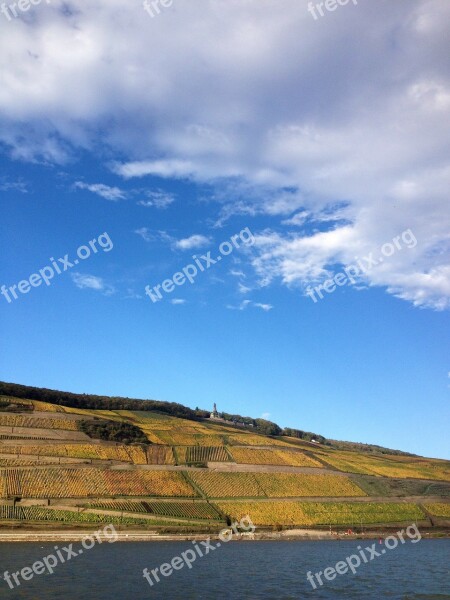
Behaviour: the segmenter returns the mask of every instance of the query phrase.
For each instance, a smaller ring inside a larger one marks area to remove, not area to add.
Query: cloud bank
[[[450,3],[445,0],[381,0],[348,6],[314,21],[303,0],[206,0],[200,3],[177,2],[152,20],[139,3],[127,6],[117,0],[72,1],[64,4],[54,0],[11,22],[1,22],[0,65],[5,77],[0,92],[0,141],[14,159],[64,164],[82,151],[93,153],[124,181],[144,179],[147,174],[211,184],[219,212],[217,227],[236,214],[266,215],[274,219],[273,227],[260,233],[253,265],[264,285],[276,281],[301,288],[329,272],[339,262],[347,265],[410,227],[418,241],[416,249],[398,254],[367,276],[366,285],[379,286],[419,307],[450,308],[450,216],[448,195],[450,176],[448,123],[450,119]],[[110,200],[121,199],[119,189],[90,189]],[[147,201],[168,205],[171,199],[154,196]]]

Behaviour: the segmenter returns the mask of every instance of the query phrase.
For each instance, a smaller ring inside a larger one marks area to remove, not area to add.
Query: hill
[[[0,382],[0,396],[30,399],[66,407],[102,410],[120,410],[155,411],[173,416],[196,421],[210,417],[210,412],[198,408],[194,410],[180,404],[154,400],[134,399],[119,397],[100,396],[89,394],[81,394],[4,382]],[[350,442],[341,442],[330,440],[319,434],[291,428],[282,428],[271,421],[221,412],[220,416],[230,424],[265,435],[274,436],[285,436],[307,441],[315,441],[339,449],[359,449],[369,452],[393,454],[413,455],[397,450],[393,450],[370,444],[357,444]]]
[[[311,442],[289,435],[263,435],[256,429],[208,419],[206,411],[192,410],[177,404],[72,394],[1,383],[0,410],[0,526],[21,526],[26,528],[93,526],[107,522],[126,528],[165,531],[215,530],[248,513],[257,527],[278,529],[296,527],[347,529],[394,527],[415,522],[424,527],[448,527],[450,518],[450,462],[389,452],[385,449],[341,442],[333,446]]]

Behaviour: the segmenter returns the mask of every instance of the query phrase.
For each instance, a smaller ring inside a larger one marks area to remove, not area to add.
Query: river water
[[[194,545],[190,542],[116,543],[103,543],[79,554],[80,543],[73,543],[72,550],[76,556],[63,549],[64,543],[57,545],[61,557],[71,557],[62,563],[59,559],[53,573],[35,574],[30,578],[30,569],[24,571],[26,581],[18,574],[19,586],[15,584],[10,575],[32,565],[51,554],[57,555],[54,543],[0,544],[0,576],[8,570],[11,585],[4,579],[0,580],[0,598],[28,600],[70,600],[81,599],[104,600],[142,600],[150,598],[174,600],[217,599],[297,599],[304,598],[331,599],[387,599],[419,600],[450,599],[449,565],[450,561],[450,540],[422,540],[415,543],[408,542],[382,553],[378,540],[251,542],[231,542],[208,552],[206,546],[197,544],[203,556],[197,555],[190,569],[180,555],[188,550],[187,559],[192,561]],[[362,550],[368,562],[354,567],[356,574],[349,571],[341,575],[328,571],[329,581],[321,574],[322,586],[313,575],[353,556],[361,555]],[[143,576],[143,570],[159,569],[163,563],[170,563],[177,555],[181,558],[173,563],[178,569],[163,567],[166,577],[157,572],[159,584],[150,573],[151,585]],[[378,555],[369,560],[371,553],[364,548],[374,545]],[[316,589],[305,577],[309,571]]]

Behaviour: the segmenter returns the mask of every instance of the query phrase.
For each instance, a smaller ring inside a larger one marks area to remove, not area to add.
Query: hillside
[[[329,528],[340,531],[374,527],[391,527],[416,522],[423,527],[447,527],[450,522],[450,465],[448,461],[388,453],[383,449],[346,445],[339,449],[289,436],[265,436],[255,431],[202,417],[202,411],[188,413],[186,407],[153,401],[144,406],[128,399],[106,399],[108,408],[87,408],[88,400],[71,402],[63,397],[56,403],[21,396],[0,395],[0,525],[40,528],[88,526],[108,522],[123,527],[160,531],[214,530],[248,513],[258,527],[279,529],[292,527]]]

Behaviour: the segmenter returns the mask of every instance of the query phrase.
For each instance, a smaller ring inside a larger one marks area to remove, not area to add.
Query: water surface
[[[416,544],[409,543],[392,550],[360,567],[355,575],[348,573],[313,589],[306,579],[306,573],[322,571],[358,551],[357,546],[370,546],[374,541],[356,541],[294,542],[234,542],[226,544],[193,562],[191,569],[184,567],[151,587],[143,577],[143,568],[153,569],[181,554],[185,550],[194,546],[189,542],[115,543],[98,545],[65,563],[57,565],[53,574],[36,575],[11,591],[4,579],[0,581],[0,598],[15,600],[83,600],[142,600],[150,598],[175,600],[218,599],[271,599],[282,600],[307,598],[328,599],[372,599],[434,600],[450,598],[450,584],[448,573],[450,554],[450,540],[422,540]],[[11,573],[33,564],[54,551],[55,544],[9,544],[0,544],[0,574],[7,570]],[[80,544],[73,544],[74,550],[79,550]]]

